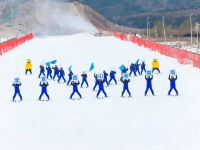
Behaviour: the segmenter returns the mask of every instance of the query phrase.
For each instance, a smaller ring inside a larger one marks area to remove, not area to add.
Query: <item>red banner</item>
[[[123,34],[119,32],[115,32],[115,37],[116,37],[122,40],[128,40],[140,46],[142,46],[149,49],[153,51],[157,51],[163,55],[175,58],[180,62],[178,63],[185,64],[193,64],[194,67],[200,68],[200,55],[192,52],[180,49],[173,48],[166,45],[163,45],[159,43],[152,41],[143,39],[139,37],[134,36],[130,36]]]
[[[25,42],[30,40],[33,39],[33,34],[31,33],[29,34],[24,36],[17,39],[15,39],[1,43],[0,44],[0,55],[3,55],[3,53],[7,53],[9,51],[22,44],[25,43]]]

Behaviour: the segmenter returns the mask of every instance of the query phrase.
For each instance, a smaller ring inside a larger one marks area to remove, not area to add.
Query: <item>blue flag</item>
[[[94,63],[92,63],[90,67],[90,70],[88,71],[92,71],[94,68]]]
[[[140,60],[141,59],[136,59],[138,60],[134,63],[137,64],[138,64]]]
[[[51,64],[56,64],[57,62],[57,60],[53,60],[52,62],[51,60]]]
[[[119,68],[122,72],[126,69],[125,65],[121,65]]]
[[[69,73],[72,72],[72,64],[68,69]]]
[[[52,62],[47,62],[46,65],[47,66],[49,67],[51,63]]]
[[[46,62],[46,66],[50,66],[52,64],[56,64],[57,62],[57,60],[52,60],[54,61],[50,61]]]

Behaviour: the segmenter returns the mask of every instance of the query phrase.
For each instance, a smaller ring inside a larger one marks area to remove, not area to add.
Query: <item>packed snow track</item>
[[[67,36],[51,37],[39,37],[32,40],[10,52],[0,57],[0,67],[1,69],[0,78],[0,150],[199,150],[200,145],[200,71],[194,68],[190,65],[181,65],[174,59],[159,54],[138,46],[126,41],[121,41],[113,37],[95,37],[86,33]],[[161,74],[154,74],[153,86],[156,96],[144,96],[146,85],[144,75],[131,78],[130,90],[133,97],[128,99],[120,98],[123,86],[118,80],[118,86],[105,87],[109,97],[106,99],[96,99],[96,92],[92,91],[94,81],[93,72],[89,73],[89,88],[79,89],[84,99],[74,101],[68,99],[73,89],[65,84],[49,80],[49,85],[48,90],[51,100],[47,102],[37,100],[40,94],[39,80],[37,77],[39,73],[39,65],[49,60],[58,59],[58,66],[63,66],[66,73],[69,66],[72,65],[75,73],[80,75],[83,71],[88,71],[90,65],[93,61],[95,65],[95,72],[100,72],[104,69],[108,71],[114,68],[117,72],[117,78],[120,78],[119,66],[123,64],[128,65],[132,62],[139,58],[146,61],[149,68],[153,58],[158,58],[161,66]],[[178,78],[177,85],[180,95],[177,97],[167,95],[169,88],[169,79],[168,81],[169,70],[174,68],[177,70]],[[12,84],[14,77],[20,77],[22,83],[21,92],[24,100],[21,102],[12,102],[12,97],[14,93],[14,89]],[[33,75],[24,75],[24,69],[25,63],[27,59],[31,59],[33,64]]]

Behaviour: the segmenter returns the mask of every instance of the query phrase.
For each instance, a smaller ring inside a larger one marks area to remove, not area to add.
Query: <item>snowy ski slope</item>
[[[199,150],[200,145],[200,71],[189,65],[180,65],[176,60],[159,54],[137,46],[131,43],[121,41],[113,37],[95,37],[87,33],[83,33],[69,36],[49,37],[38,37],[0,58],[0,66],[1,70],[0,77],[0,149],[3,150]],[[84,71],[88,71],[91,63],[95,62],[95,72],[101,72],[104,68],[108,71],[115,68],[118,72],[118,80],[120,76],[118,67],[123,64],[127,65],[139,58],[145,60],[150,65],[153,58],[158,58],[161,65],[161,74],[154,74],[153,86],[156,96],[151,96],[145,97],[144,94],[146,83],[143,76],[135,77],[131,77],[131,82],[130,89],[133,97],[129,99],[120,98],[122,87],[121,83],[116,86],[106,88],[109,98],[100,100],[95,98],[96,92],[91,91],[94,84],[93,73],[89,73],[89,80],[90,88],[86,89],[80,89],[83,99],[79,101],[73,101],[68,99],[72,91],[72,87],[67,87],[66,84],[59,84],[54,81],[49,81],[49,94],[52,100],[47,102],[42,102],[37,100],[40,94],[39,79],[37,78],[39,71],[39,65],[47,60],[57,59],[59,66],[63,66],[66,72],[69,66],[73,65],[73,71],[79,75]],[[166,96],[169,89],[168,73],[171,68],[177,69],[178,76],[177,87],[181,96],[175,97]],[[11,102],[14,90],[11,85],[15,77],[20,77],[22,82],[21,91],[24,101],[20,103]],[[26,59],[31,59],[33,64],[33,76],[24,76],[24,68]]]

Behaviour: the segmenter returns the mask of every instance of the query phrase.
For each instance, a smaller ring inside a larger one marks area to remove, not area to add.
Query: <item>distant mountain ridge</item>
[[[161,20],[162,15],[165,15],[167,12],[167,18],[166,16],[167,23],[175,27],[180,25],[189,15],[189,11],[190,9],[194,10],[194,18],[196,21],[200,21],[200,0],[75,0],[88,5],[94,9],[102,15],[108,19],[116,23],[131,26],[133,27],[144,28],[146,27],[146,20],[147,16],[151,17],[152,27],[156,21]],[[172,13],[171,15],[169,14]],[[173,15],[176,14],[175,16]]]
[[[4,1],[0,1],[0,11],[2,11],[0,22],[0,33],[1,37],[6,37],[10,38],[11,37],[16,38],[22,34],[26,34],[30,32],[34,33],[34,35],[42,36],[57,35],[62,35],[73,34],[83,32],[88,32],[94,34],[111,34],[109,31],[113,28],[116,30],[121,30],[120,26],[114,24],[99,14],[94,10],[87,6],[77,2],[70,3],[60,2],[49,2],[49,0],[46,2],[40,3],[36,0],[28,0],[22,4],[23,0],[22,0],[16,4],[15,2],[9,3]],[[123,31],[131,32],[129,31],[135,31],[135,30],[125,27],[123,27]]]
[[[190,13],[189,10],[193,10],[194,15],[193,18],[195,22],[200,22],[200,0],[76,0],[74,1],[80,2],[87,5],[96,11],[109,20],[117,24],[131,27],[140,28],[146,28],[146,20],[148,16],[150,17],[151,25],[152,28],[156,22],[161,19],[163,15],[165,15],[167,24],[172,25],[170,26],[176,27],[180,26],[185,20],[189,18]],[[8,3],[12,4],[17,6],[28,1],[31,1],[40,3],[41,1],[39,0],[0,0],[0,4],[3,5],[3,4]],[[42,1],[63,2],[71,2],[75,0],[42,0]],[[0,6],[0,11],[1,9],[2,6]]]

